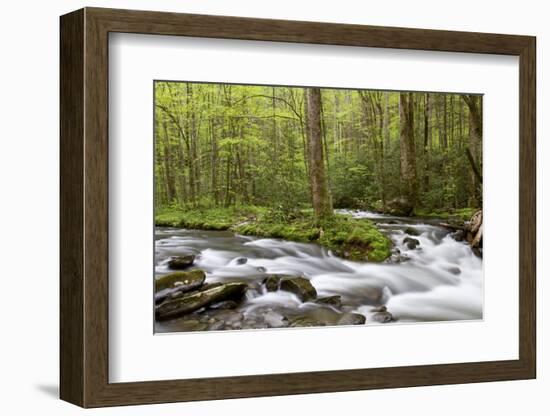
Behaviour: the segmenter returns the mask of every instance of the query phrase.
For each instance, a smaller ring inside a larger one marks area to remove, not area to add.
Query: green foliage
[[[155,184],[157,209],[180,205],[201,206],[205,204],[226,206],[251,204],[270,207],[276,215],[289,216],[296,208],[311,203],[305,130],[304,88],[170,82],[155,82]],[[399,92],[336,90],[322,90],[322,127],[329,186],[334,208],[382,208],[389,200],[403,195],[406,190],[400,180],[400,129]],[[465,149],[470,147],[468,108],[460,95],[431,93],[429,107],[426,93],[414,93],[414,135],[416,151],[417,207],[431,211],[438,209],[457,209],[481,204],[480,198],[473,198],[471,172]],[[481,143],[477,143],[477,154],[481,153]]]
[[[416,209],[415,214],[420,217],[432,217],[444,219],[454,219],[463,221],[467,221],[471,219],[475,212],[479,210],[479,208],[460,208],[462,209],[444,210],[437,210],[431,211],[424,209]]]
[[[341,215],[337,215],[329,222],[323,225],[323,232],[319,240],[320,244],[330,249],[338,256],[358,261],[363,261],[380,262],[389,257],[391,248],[391,243],[389,239],[380,232],[372,222],[364,219],[354,219],[350,217]]]
[[[156,213],[155,220],[155,225],[160,226],[168,226],[195,229],[214,230],[227,230],[234,225],[246,221],[253,219],[261,213],[266,211],[266,209],[254,206],[234,206],[236,207],[223,208],[219,207],[190,209],[179,208],[165,209]]]
[[[354,219],[348,216],[336,215],[331,219],[320,224],[315,223],[311,210],[296,211],[292,217],[282,218],[273,215],[273,211],[265,208],[253,206],[238,206],[240,207],[218,208],[187,209],[177,208],[158,212],[155,218],[155,225],[160,226],[169,226],[194,229],[217,230],[231,230],[240,234],[268,238],[279,238],[291,241],[317,243],[331,250],[336,255],[352,260],[378,262],[382,261],[390,255],[391,241],[379,231],[372,222],[364,219]]]
[[[236,232],[245,235],[251,235],[268,238],[280,238],[293,241],[318,243],[331,251],[338,256],[352,260],[361,261],[381,262],[390,256],[391,244],[389,239],[380,232],[372,222],[364,219],[354,219],[348,216],[336,215],[332,218],[319,224],[316,223],[311,212],[302,212],[290,222],[278,222],[264,214],[253,221],[233,227]]]

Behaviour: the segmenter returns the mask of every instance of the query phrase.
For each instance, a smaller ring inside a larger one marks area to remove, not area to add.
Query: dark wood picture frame
[[[535,146],[536,108],[536,41],[534,37],[522,36],[336,24],[92,8],[85,8],[60,17],[60,55],[61,77],[60,106],[61,161],[60,270],[60,395],[63,400],[85,407],[90,407],[344,391],[369,389],[526,379],[536,377],[536,257],[536,151]],[[109,383],[108,374],[108,47],[108,36],[110,32],[305,43],[490,54],[519,56],[520,76],[519,108],[520,120],[518,151],[520,156],[519,209],[519,359],[515,360],[281,374],[126,383]]]

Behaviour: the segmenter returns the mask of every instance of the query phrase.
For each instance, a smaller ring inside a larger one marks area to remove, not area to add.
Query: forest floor
[[[363,219],[354,219],[349,216],[341,214],[335,214],[332,218],[321,223],[316,223],[310,210],[297,211],[290,215],[283,216],[264,207],[252,206],[241,206],[224,208],[168,209],[160,210],[155,217],[155,225],[160,226],[167,226],[194,229],[213,230],[230,230],[238,234],[269,238],[279,238],[299,242],[316,243],[330,250],[337,256],[348,259],[358,261],[380,262],[389,257],[391,253],[392,243],[371,221]]]

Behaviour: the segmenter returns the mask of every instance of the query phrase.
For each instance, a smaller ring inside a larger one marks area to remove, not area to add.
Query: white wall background
[[[544,259],[543,243],[548,243],[549,223],[543,219],[543,212],[549,208],[548,190],[543,194],[543,184],[549,172],[543,165],[550,157],[550,147],[544,140],[543,121],[546,103],[550,102],[550,90],[544,64],[550,53],[550,34],[544,2],[533,0],[519,2],[466,0],[446,4],[433,0],[397,0],[370,4],[353,0],[309,1],[284,0],[270,1],[236,0],[159,0],[83,1],[53,0],[46,2],[21,0],[3,4],[0,20],[2,61],[0,65],[0,188],[2,192],[0,228],[2,296],[0,300],[1,333],[0,352],[0,408],[2,414],[45,414],[66,415],[79,414],[82,410],[57,399],[58,391],[58,124],[59,51],[58,16],[84,6],[97,6],[287,19],[536,35],[538,39],[538,231],[539,380],[330,394],[324,394],[181,404],[173,404],[92,410],[88,414],[117,415],[212,414],[273,415],[307,412],[330,415],[346,412],[354,414],[460,415],[471,414],[513,414],[546,415],[550,407],[546,392],[550,387],[550,361],[546,360],[544,349],[549,333],[542,330],[549,313],[542,300],[550,296],[549,287],[543,280],[549,261]]]

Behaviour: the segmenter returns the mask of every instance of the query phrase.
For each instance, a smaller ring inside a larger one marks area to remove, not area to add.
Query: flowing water
[[[392,323],[482,319],[483,283],[482,262],[464,242],[455,241],[448,230],[438,225],[439,220],[393,217],[362,211],[340,211],[356,218],[364,218],[376,222],[380,229],[394,242],[394,254],[386,262],[378,264],[348,261],[337,257],[318,245],[237,235],[227,231],[190,230],[158,227],[155,234],[155,274],[160,275],[170,272],[166,264],[171,256],[193,254],[197,256],[194,267],[206,271],[206,282],[248,281],[250,287],[243,302],[237,308],[240,318],[248,324],[238,328],[259,328],[283,326],[284,317],[306,314],[330,324],[335,311],[359,313],[367,317],[367,324],[376,324],[377,307],[384,305],[393,318]],[[342,305],[336,308],[311,302],[302,303],[295,295],[285,291],[267,292],[261,283],[268,274],[300,276],[310,279],[318,294],[318,298],[336,295],[341,295]],[[176,321],[156,322],[157,333],[187,330]],[[409,247],[403,240],[410,235],[419,242],[416,248]]]

